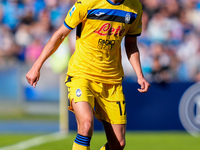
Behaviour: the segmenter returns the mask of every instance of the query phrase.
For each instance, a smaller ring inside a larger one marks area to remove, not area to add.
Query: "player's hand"
[[[26,75],[26,78],[29,84],[35,88],[37,83],[39,80],[40,75],[40,71],[37,70],[33,68],[32,67]]]
[[[138,91],[142,93],[143,93],[147,92],[150,86],[150,85],[146,80],[145,78],[141,78],[139,79],[138,80],[138,84],[142,85],[141,86],[141,88],[138,88]]]

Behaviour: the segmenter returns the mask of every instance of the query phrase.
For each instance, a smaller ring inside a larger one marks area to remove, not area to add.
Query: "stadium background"
[[[42,49],[52,34],[62,23],[68,11],[76,0],[0,0],[0,134],[15,133],[52,133],[60,130],[59,116],[60,112],[60,101],[61,90],[65,89],[64,80],[68,59],[74,50],[75,36],[75,31],[73,31],[60,47],[58,51],[49,59],[45,63],[42,69],[39,83],[35,89],[29,86],[25,79],[25,75],[39,55]],[[199,24],[200,20],[200,0],[140,0],[143,5],[143,30],[142,34],[138,39],[138,44],[141,54],[142,67],[146,78],[151,84],[151,88],[148,93],[140,94],[137,90],[138,86],[135,74],[127,60],[122,43],[122,60],[124,68],[125,76],[123,83],[125,96],[127,101],[127,108],[128,122],[127,127],[128,131],[184,131],[183,125],[181,124],[178,112],[180,100],[185,91],[192,85],[200,80],[200,28]],[[70,131],[76,130],[74,115],[69,112],[69,127]],[[95,129],[100,131],[103,129],[100,123],[95,120]],[[63,99],[66,98],[64,93]]]

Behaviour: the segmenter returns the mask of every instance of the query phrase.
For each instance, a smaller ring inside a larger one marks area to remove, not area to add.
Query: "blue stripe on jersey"
[[[88,10],[88,15],[97,15],[95,16],[108,15],[117,16],[124,17],[129,13],[131,17],[131,19],[135,19],[137,16],[138,15],[134,13],[121,10],[113,9],[91,9],[93,10]]]
[[[68,29],[72,30],[74,29],[70,27],[70,25],[69,27],[65,21],[64,20],[64,24]]]

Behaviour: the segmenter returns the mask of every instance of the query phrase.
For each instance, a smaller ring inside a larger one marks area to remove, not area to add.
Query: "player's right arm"
[[[35,87],[39,79],[40,75],[40,70],[42,66],[46,59],[52,55],[57,49],[64,39],[70,32],[73,28],[74,28],[81,22],[85,19],[86,19],[87,13],[87,8],[88,2],[87,0],[83,0],[81,1],[77,1],[74,6],[70,9],[65,19],[64,23],[53,35],[49,41],[44,48],[41,54],[34,64],[30,70],[27,74],[26,76],[28,83],[34,87]]]
[[[58,48],[65,38],[70,32],[71,30],[69,29],[63,24],[52,36],[50,40],[48,42],[44,48],[42,52],[38,58],[35,62],[32,67],[26,75],[26,78],[28,82],[31,86],[35,87],[39,79],[40,75],[40,70],[43,64]]]

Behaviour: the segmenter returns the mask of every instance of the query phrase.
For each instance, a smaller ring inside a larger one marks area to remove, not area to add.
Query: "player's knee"
[[[125,140],[124,139],[120,141],[119,142],[119,146],[118,150],[123,150],[125,146]]]
[[[79,132],[83,134],[81,135],[88,135],[92,134],[93,130],[93,122],[88,120],[84,121],[79,124],[80,129],[79,127],[80,132],[79,130]]]
[[[121,150],[123,150],[126,144],[125,139],[121,141],[120,140],[120,144]]]
[[[83,128],[87,131],[93,130],[93,125],[92,121],[85,121],[83,124]]]

